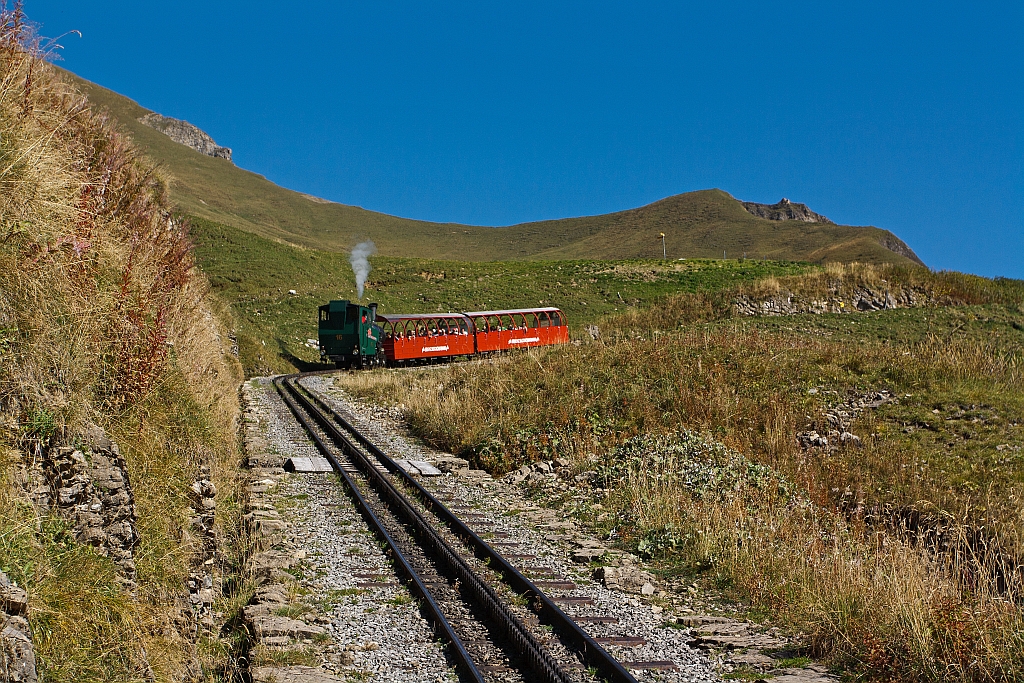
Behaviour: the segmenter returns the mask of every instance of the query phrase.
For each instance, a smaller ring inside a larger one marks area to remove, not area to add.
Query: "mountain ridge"
[[[62,71],[93,103],[106,111],[163,172],[179,212],[244,230],[264,237],[302,247],[346,251],[360,241],[371,238],[383,255],[482,261],[518,259],[662,258],[662,245],[670,258],[710,258],[724,256],[785,260],[923,264],[910,247],[890,231],[871,226],[842,226],[829,221],[775,220],[755,215],[740,201],[720,189],[702,190],[674,195],[646,205],[607,214],[535,221],[500,227],[433,222],[399,217],[324,199],[276,185],[259,174],[238,167],[227,160],[198,152],[141,122],[153,112],[122,95]]]

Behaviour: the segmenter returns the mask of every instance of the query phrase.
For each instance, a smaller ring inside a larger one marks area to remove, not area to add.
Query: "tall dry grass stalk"
[[[180,628],[189,615],[184,583],[201,541],[189,529],[188,488],[206,464],[230,502],[235,475],[238,363],[227,353],[226,332],[213,311],[207,285],[195,267],[186,225],[173,218],[163,184],[124,137],[44,61],[18,7],[0,10],[0,410],[4,459],[0,492],[0,560],[32,595],[30,620],[37,636],[37,657],[46,680],[137,679],[154,672],[159,680],[176,679],[204,664],[193,635]],[[89,421],[102,425],[122,446],[134,487],[141,541],[136,551],[138,586],[133,594],[124,590],[111,563],[88,548],[77,546],[60,520],[41,517],[21,502],[22,466],[35,448],[71,442]]]

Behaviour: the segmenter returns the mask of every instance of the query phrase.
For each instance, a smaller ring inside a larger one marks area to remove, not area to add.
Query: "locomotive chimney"
[[[369,303],[370,315],[370,321],[375,322],[378,305],[377,303]]]

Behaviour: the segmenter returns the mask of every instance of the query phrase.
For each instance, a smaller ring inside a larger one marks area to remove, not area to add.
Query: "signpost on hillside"
[[[663,246],[663,258],[667,258],[667,253],[665,244],[665,240],[666,236],[664,232],[660,232],[660,236]]]

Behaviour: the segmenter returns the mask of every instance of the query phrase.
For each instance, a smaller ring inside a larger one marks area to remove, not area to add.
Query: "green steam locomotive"
[[[383,366],[385,360],[382,341],[382,330],[376,323],[377,303],[371,303],[366,306],[346,300],[332,300],[327,304],[320,306],[318,327],[321,362],[334,364],[339,368],[359,368]]]

